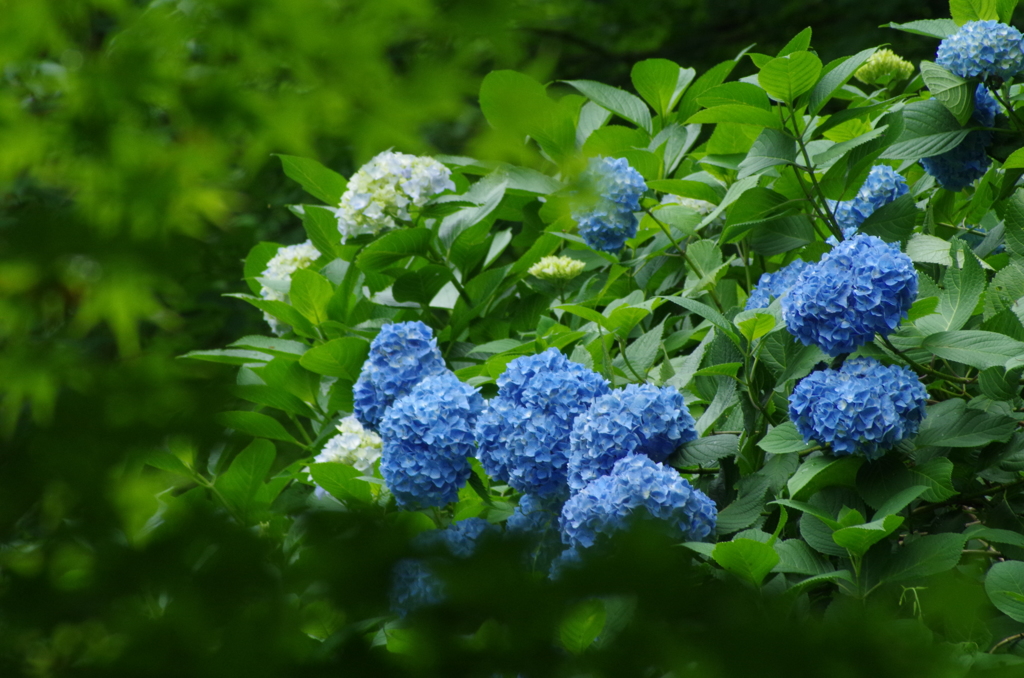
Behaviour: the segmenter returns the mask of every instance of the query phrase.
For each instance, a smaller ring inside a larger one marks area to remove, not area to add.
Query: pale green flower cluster
[[[315,463],[335,462],[350,465],[364,473],[372,473],[373,466],[382,455],[382,439],[375,432],[365,429],[355,416],[349,416],[342,419],[337,428],[340,434],[329,439],[320,454],[313,459]]]
[[[289,292],[292,274],[299,269],[308,267],[319,258],[320,253],[308,239],[305,243],[289,246],[281,247],[269,261],[266,267],[257,279],[261,283],[260,295],[264,300],[289,302]],[[279,335],[283,334],[286,328],[268,313],[264,313],[264,318],[268,323],[274,333]]]
[[[913,75],[914,69],[912,64],[888,49],[883,48],[876,51],[854,74],[857,79],[866,84],[880,85],[908,79]]]
[[[543,280],[569,280],[580,274],[585,267],[585,263],[567,256],[545,256],[528,270],[529,274]]]

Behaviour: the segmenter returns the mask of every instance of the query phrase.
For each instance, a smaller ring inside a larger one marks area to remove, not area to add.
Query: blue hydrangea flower
[[[443,583],[430,569],[424,561],[417,559],[403,559],[396,564],[392,573],[391,604],[391,610],[403,617],[420,608],[440,603],[444,597],[444,588]]]
[[[815,344],[831,356],[847,353],[872,340],[876,332],[887,337],[906,316],[917,294],[918,278],[911,259],[901,252],[896,244],[889,244],[874,236],[858,234],[839,244],[823,256],[819,263],[807,266],[782,301],[784,319],[790,332],[806,345]]]
[[[380,473],[401,507],[413,509],[440,506],[456,500],[459,490],[466,482],[471,472],[468,459],[476,450],[474,427],[475,421],[483,407],[483,399],[475,389],[459,381],[454,374],[447,372],[441,375],[428,377],[413,388],[409,394],[398,399],[385,413],[380,425],[380,433],[384,442]]]
[[[443,530],[429,530],[419,533],[414,540],[414,544],[419,548],[427,550],[440,546],[453,556],[464,559],[472,556],[482,538],[487,534],[497,534],[498,528],[483,518],[473,517],[453,523]]]
[[[509,437],[513,429],[511,418],[516,416],[516,406],[509,399],[499,396],[489,400],[476,421],[475,432],[478,446],[476,455],[485,471],[492,480],[508,483],[509,478]]]
[[[588,408],[594,399],[609,392],[608,383],[597,373],[569,360],[553,347],[538,355],[520,357],[510,362],[505,371],[498,379],[499,397],[514,406],[504,410],[504,430],[496,438],[506,440],[508,483],[521,493],[532,493],[542,497],[561,497],[568,493],[566,474],[570,436],[575,419]],[[485,456],[495,457],[495,453],[489,451]]]
[[[942,40],[937,50],[936,63],[963,78],[979,76],[984,79],[994,75],[1005,80],[1018,75],[1024,68],[1024,53],[1022,49],[1022,34],[1014,27],[992,20],[966,22],[958,31]]]
[[[868,217],[881,207],[908,193],[909,189],[905,179],[888,165],[876,165],[871,168],[865,181],[854,198],[844,201],[827,201],[830,210],[834,213],[837,223],[843,231],[844,237],[849,238]]]
[[[572,213],[573,218],[577,221],[580,235],[589,246],[595,249],[608,252],[617,252],[624,244],[626,240],[635,236],[638,223],[633,213],[640,209],[640,199],[647,188],[643,178],[624,158],[595,157],[590,159],[588,166],[579,179],[584,191]]]
[[[714,502],[703,493],[695,489],[673,469],[666,467],[644,455],[630,455],[616,462],[610,474],[598,477],[569,499],[564,505],[560,521],[564,542],[571,547],[591,548],[599,538],[626,528],[631,520],[639,518],[651,518],[661,521],[668,532],[674,539],[696,541],[703,540],[714,531],[717,519],[717,508]]]
[[[526,493],[520,499],[518,505],[506,522],[506,533],[526,540],[529,547],[528,563],[536,570],[546,570],[554,557],[563,550],[559,525],[559,517],[561,513],[563,502]]]
[[[643,454],[658,462],[664,461],[677,447],[698,437],[694,420],[684,402],[683,396],[673,387],[657,387],[651,384],[631,385],[595,399],[589,410],[576,419],[570,439],[570,451],[568,465],[568,480],[571,491],[579,491],[597,477],[609,474],[617,461],[631,454]]]
[[[814,441],[830,445],[835,456],[858,454],[874,460],[900,441],[915,436],[925,413],[925,406],[928,394],[915,373],[901,366],[886,366],[871,358],[858,358],[846,361],[838,371],[829,369],[813,372],[798,383],[789,399],[789,415],[806,442]]]
[[[788,292],[800,274],[808,264],[804,260],[797,259],[781,269],[773,273],[762,273],[757,285],[748,298],[744,310],[762,309],[768,307],[773,299],[778,299]]]
[[[986,151],[992,140],[992,133],[984,130],[977,130],[969,133],[959,145],[943,154],[921,159],[920,163],[927,173],[935,178],[941,187],[949,191],[958,192],[980,179],[988,170],[992,162]],[[979,84],[975,93],[975,108],[971,118],[971,124],[987,127],[994,125],[995,118],[999,111],[998,103],[983,86]]]
[[[353,388],[354,414],[364,426],[376,430],[386,410],[397,399],[407,394],[426,377],[445,373],[447,370],[430,328],[421,322],[413,321],[384,325],[371,344],[369,355]]]

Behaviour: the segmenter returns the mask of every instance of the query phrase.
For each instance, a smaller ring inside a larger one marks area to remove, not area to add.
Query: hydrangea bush
[[[778,605],[808,615],[874,603],[927,635],[965,667],[1008,649],[1024,618],[1017,595],[1024,587],[1021,375],[1024,369],[1024,176],[1020,33],[1005,23],[1014,3],[953,3],[953,18],[891,26],[934,42],[935,60],[912,65],[874,47],[823,65],[806,29],[775,55],[752,52],[701,74],[663,59],[643,60],[632,69],[633,92],[585,80],[542,84],[507,70],[484,78],[479,102],[493,134],[521,152],[522,167],[504,163],[509,158],[417,157],[387,151],[346,179],[313,161],[284,170],[325,204],[294,207],[309,241],[298,246],[256,245],[244,266],[253,295],[235,295],[267,314],[280,336],[244,336],[225,350],[193,352],[190,357],[237,365],[239,394],[253,405],[224,416],[231,433],[219,469],[195,470],[239,521],[286,532],[319,511],[365,512],[443,548],[390,562],[392,598],[345,627],[391,647],[397,628],[412,633],[423,608],[442,608],[460,581],[450,576],[482,533],[525,545],[529,552],[512,564],[537,581],[572,580],[572,568],[620,556],[632,525],[642,523],[679,545],[705,581],[741,581]],[[967,592],[970,621],[957,625],[927,612],[933,589],[952,586]],[[612,613],[579,648],[577,628],[558,637],[574,654],[615,639]],[[257,470],[259,489],[219,479],[237,468]],[[307,499],[318,490],[339,500],[328,506]],[[509,116],[525,100],[538,115]],[[608,597],[585,603],[616,610]]]

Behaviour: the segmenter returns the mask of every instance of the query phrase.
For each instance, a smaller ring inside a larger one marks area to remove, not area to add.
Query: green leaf
[[[764,509],[764,498],[769,488],[769,480],[761,476],[747,476],[740,481],[738,498],[718,512],[716,530],[719,535],[729,534],[748,527],[755,523]]]
[[[649,134],[653,134],[653,127],[649,109],[641,99],[618,88],[594,81],[586,80],[564,80],[594,102],[642,128]]]
[[[244,267],[244,277],[253,294],[260,294],[261,284],[255,279],[262,275],[269,262],[281,247],[278,243],[262,242],[252,248],[249,252],[245,260]]]
[[[681,68],[678,64],[666,59],[649,59],[635,63],[631,72],[631,79],[636,90],[661,117],[671,111],[682,95],[686,88],[696,76],[696,71],[691,68]]]
[[[909,104],[902,111],[904,130],[898,140],[881,154],[882,158],[906,160],[919,160],[920,158],[936,156],[954,148],[961,143],[968,133],[942,103],[934,98]]]
[[[438,229],[438,239],[445,250],[450,250],[453,244],[460,235],[468,229],[482,222],[492,214],[501,202],[508,184],[507,179],[502,171],[497,171],[476,182],[461,198],[474,203],[473,207],[464,208],[444,218]]]
[[[1012,358],[1024,355],[1024,342],[1017,341],[1005,335],[981,330],[960,330],[938,332],[925,337],[920,348],[931,352],[939,357],[981,369],[1004,365]]]
[[[706,109],[724,105],[739,105],[752,106],[767,111],[771,111],[771,104],[767,95],[763,89],[752,84],[743,82],[729,82],[711,88],[697,98],[697,103]]]
[[[347,183],[346,179],[339,174],[325,167],[315,160],[293,156],[277,154],[286,175],[298,183],[310,194],[329,205],[338,205],[346,189]]]
[[[178,457],[171,453],[166,451],[156,451],[145,458],[145,463],[156,468],[183,476],[189,478],[194,478],[194,472]]]
[[[950,570],[958,564],[965,540],[962,534],[943,533],[923,536],[901,547],[894,555],[889,558],[882,573],[881,580],[888,582],[899,582],[912,580]]]
[[[297,443],[293,436],[286,431],[281,423],[267,415],[250,411],[228,411],[220,414],[218,419],[224,426],[254,437]]]
[[[218,350],[193,351],[178,357],[183,358],[189,358],[211,362],[235,365],[243,365],[255,362],[266,362],[270,360],[271,356],[265,353],[248,350],[226,349],[220,349]]]
[[[765,256],[771,256],[799,248],[814,241],[815,235],[813,224],[805,214],[791,214],[769,219],[754,226],[750,242],[754,251]]]
[[[794,164],[796,157],[796,142],[790,136],[783,132],[772,128],[765,128],[759,135],[744,160],[740,164],[739,178],[757,174],[773,166]]]
[[[910,236],[915,226],[918,211],[913,197],[907,194],[883,206],[871,214],[859,227],[860,232],[879,237],[888,242],[897,242],[906,241]]]
[[[337,338],[312,348],[304,354],[300,360],[300,364],[306,369],[317,374],[345,379],[352,381],[357,380],[369,352],[369,342],[363,339],[355,337]]]
[[[963,399],[950,399],[928,407],[918,435],[913,442],[919,448],[929,446],[954,447],[964,448],[981,446],[996,441],[1007,441],[1016,429],[1016,420],[1000,415],[969,408]]]
[[[750,582],[756,586],[760,586],[764,578],[781,561],[773,546],[746,538],[727,542],[720,542],[715,546],[712,556],[717,563],[728,571]]]
[[[950,0],[949,5],[952,18],[959,26],[971,21],[988,20],[1000,20],[997,0]]]
[[[699,77],[685,92],[679,104],[678,119],[684,121],[698,111],[699,105],[697,99],[703,94],[712,88],[724,82],[738,62],[734,60],[728,60],[714,66]]]
[[[1001,23],[1009,24],[1012,22],[1012,18],[1019,0],[996,0],[998,19]]]
[[[751,317],[741,320],[737,317],[738,322],[736,323],[744,337],[752,342],[773,331],[776,327],[776,320],[774,316],[769,313],[761,313],[755,311]]]
[[[610,330],[609,319],[599,312],[593,309],[578,305],[569,304],[571,305],[562,305],[557,307],[558,309],[583,318],[588,321],[593,322],[605,329]]]
[[[697,371],[694,376],[722,376],[735,377],[740,369],[742,368],[743,364],[739,362],[725,363],[710,366],[706,368]]]
[[[782,48],[776,56],[782,57],[792,53],[806,51],[810,45],[812,34],[812,27],[807,27],[801,31]]]
[[[572,654],[579,655],[592,645],[604,627],[606,619],[606,612],[604,604],[600,599],[591,598],[580,603],[573,608],[563,620],[559,628],[559,637],[562,644]]]
[[[1024,623],[1024,562],[1012,560],[995,563],[989,570],[985,579],[985,590],[992,603],[1002,612],[1016,621]]]
[[[363,248],[355,261],[361,270],[371,272],[380,272],[396,262],[411,256],[422,256],[426,254],[432,233],[426,228],[418,228],[409,230],[403,229],[388,233]]]
[[[661,343],[664,327],[664,322],[642,335],[626,347],[626,356],[632,369],[637,370],[644,379],[660,353]]]
[[[247,401],[281,410],[296,415],[312,419],[314,415],[310,407],[296,396],[285,391],[262,384],[245,384],[234,386],[234,393]]]
[[[938,297],[933,296],[922,298],[915,301],[908,313],[908,321],[916,323],[916,321],[931,314],[935,313],[938,306],[939,301]]]
[[[1006,248],[1018,256],[1024,256],[1024,189],[1019,189],[1006,201],[1005,220],[1004,219],[1005,229],[1004,235]]]
[[[986,277],[977,259],[968,246],[963,244],[963,266],[959,267],[954,263],[958,259],[955,254],[958,240],[953,242],[951,264],[943,279],[944,290],[940,293],[937,309],[937,313],[920,319],[914,324],[923,334],[928,335],[943,332],[960,330],[970,319],[986,288]]]
[[[954,34],[959,28],[958,24],[951,19],[933,19],[929,20],[921,20],[913,21],[901,24],[893,23],[889,23],[888,27],[905,32],[920,35],[942,39]]]
[[[991,399],[1012,402],[1020,397],[1021,391],[1019,379],[1020,371],[1007,372],[1003,367],[991,367],[979,372],[979,385],[983,394]]]
[[[368,504],[372,502],[372,495],[369,482],[359,479],[363,474],[352,466],[336,462],[310,464],[309,469],[315,483],[321,487],[335,498],[345,503],[356,502],[362,504]]]
[[[340,243],[340,235],[337,218],[334,213],[323,207],[315,205],[303,205],[302,222],[308,238],[320,252],[332,258],[337,256]]]
[[[277,357],[284,357],[289,359],[296,360],[309,348],[306,344],[298,341],[255,335],[248,335],[228,345],[230,346],[253,349]]]
[[[783,129],[783,124],[779,116],[761,108],[738,104],[726,104],[703,110],[695,113],[685,120],[686,124],[704,124],[733,123],[745,125]]]
[[[214,485],[218,492],[233,509],[246,519],[254,507],[254,499],[270,470],[276,455],[275,446],[267,440],[255,440],[235,457],[227,471],[216,478]]]
[[[876,48],[872,47],[864,50],[846,59],[823,75],[814,87],[809,98],[808,107],[811,112],[817,114],[823,107],[849,80],[860,66],[875,52]]]
[[[817,81],[822,69],[822,63],[816,55],[806,50],[773,59],[762,67],[758,75],[758,82],[773,99],[791,104],[801,95],[811,90]]]
[[[1011,153],[1007,158],[1003,164],[1003,169],[1019,169],[1024,168],[1024,148],[1020,148]]]
[[[649,188],[663,193],[703,200],[716,204],[721,200],[721,196],[711,185],[698,181],[674,179],[662,179],[646,182]]]
[[[806,443],[792,422],[786,422],[772,429],[756,444],[763,450],[771,454],[787,454],[803,452],[815,446],[815,442]]]
[[[708,465],[723,458],[735,455],[738,451],[739,437],[732,434],[720,434],[700,438],[684,445],[673,460],[673,465],[681,468]]]
[[[832,568],[803,541],[799,539],[790,539],[777,542],[774,546],[780,558],[780,562],[773,571],[793,574],[818,575],[830,573]]]
[[[334,288],[323,276],[309,269],[298,269],[292,274],[289,298],[291,305],[315,325],[319,325],[327,321],[327,307],[334,293]]]
[[[854,486],[858,469],[864,461],[863,457],[846,456],[834,459],[824,457],[818,457],[805,460],[787,483],[787,487],[792,498],[798,500],[807,499],[824,487],[839,485]]]
[[[856,556],[862,556],[871,546],[885,538],[898,528],[905,521],[902,516],[888,515],[881,519],[858,525],[842,528],[833,532],[832,537],[836,544],[846,549]]]
[[[496,129],[521,142],[524,137],[529,136],[557,161],[575,151],[575,113],[569,108],[560,106],[547,95],[545,87],[529,76],[510,70],[500,70],[489,73],[481,83],[479,101],[481,110],[489,123]]]
[[[674,303],[693,313],[705,318],[722,331],[735,343],[739,345],[739,338],[733,330],[732,324],[726,317],[716,310],[709,306],[700,302],[682,297],[673,297],[667,296],[661,298]]]
[[[974,87],[967,81],[932,62],[923,59],[920,64],[922,78],[935,99],[941,102],[952,115],[956,118],[960,125],[966,125],[970,119],[974,109]]]

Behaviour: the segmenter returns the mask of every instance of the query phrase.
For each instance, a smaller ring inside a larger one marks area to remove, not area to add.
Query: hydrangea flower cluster
[[[404,617],[416,609],[440,603],[444,597],[444,591],[443,582],[437,578],[424,561],[417,559],[412,558],[401,560],[396,564],[392,573],[391,608],[394,612]]]
[[[602,537],[623,529],[634,519],[648,517],[661,521],[674,539],[701,541],[714,531],[717,519],[717,509],[715,503],[703,493],[695,489],[674,470],[654,461],[645,455],[634,455],[624,457],[615,463],[610,474],[595,479],[565,503],[561,516],[563,540],[569,547],[590,548]]]
[[[1007,80],[1024,71],[1024,52],[1022,48],[1022,33],[1013,27],[993,20],[968,21],[955,33],[942,40],[938,48],[936,59],[937,64],[963,78],[979,76],[984,79],[994,76]]]
[[[567,492],[566,475],[570,435],[574,420],[588,408],[594,399],[609,392],[607,382],[597,373],[569,360],[556,349],[552,348],[538,355],[521,357],[511,361],[497,381],[499,388],[498,396],[489,401],[487,411],[477,423],[478,456],[484,468],[492,478],[506,482],[521,493],[533,493],[543,497],[562,496]]]
[[[407,394],[426,377],[442,374],[448,372],[429,326],[417,321],[384,325],[371,343],[369,355],[362,367],[360,375],[353,387],[354,415],[366,426],[376,429],[389,406],[398,398]]]
[[[748,298],[744,310],[762,309],[768,307],[773,299],[779,299],[789,291],[801,273],[809,265],[805,261],[798,259],[773,273],[763,273],[754,289]]]
[[[669,386],[659,388],[651,384],[632,384],[595,399],[589,410],[576,419],[570,438],[570,450],[568,464],[568,480],[571,491],[578,492],[598,477],[608,475],[617,461],[631,454],[645,455],[657,462],[662,462],[679,446],[698,437],[694,420],[684,402],[683,396],[674,388]]]
[[[917,294],[918,278],[912,262],[897,246],[865,234],[858,234],[837,245],[816,264],[809,265],[803,270],[790,290],[782,299],[783,315],[789,331],[806,345],[815,344],[831,356],[849,352],[872,340],[876,332],[887,337],[906,316]]]
[[[259,293],[263,300],[289,302],[288,290],[290,285],[292,275],[297,269],[307,268],[320,257],[320,253],[308,239],[303,243],[279,248],[277,252],[268,262],[266,267],[258,278],[261,284]],[[266,311],[263,315],[274,333],[279,336],[287,332],[287,326],[280,323]]]
[[[476,451],[474,424],[483,406],[483,399],[475,389],[463,383],[451,372],[427,377],[387,409],[379,427],[384,442],[380,472],[400,506],[413,509],[444,505],[457,499],[458,491],[466,482],[471,472],[468,460]]]
[[[529,274],[543,280],[569,280],[579,275],[585,267],[585,262],[566,256],[545,256],[527,270]]]
[[[882,48],[874,52],[863,65],[856,70],[853,77],[866,84],[881,85],[909,79],[915,70],[912,64],[888,49]]]
[[[389,151],[377,155],[353,174],[335,212],[342,243],[350,236],[366,233],[374,234],[397,226],[396,220],[409,220],[409,206],[421,207],[436,195],[446,190],[455,190],[455,185],[451,178],[451,171],[436,159]]]
[[[484,534],[497,534],[498,528],[483,518],[475,517],[453,523],[443,530],[429,530],[419,533],[414,540],[415,545],[424,550],[431,550],[438,546],[442,547],[447,553],[458,558],[469,558],[474,552]]]
[[[374,464],[381,458],[382,440],[376,433],[366,430],[354,416],[349,416],[342,419],[337,428],[339,434],[328,440],[321,452],[314,459],[314,463],[340,463],[352,466],[366,475],[372,473]],[[326,490],[317,485],[314,492],[316,497],[321,498],[327,496]]]
[[[853,199],[844,201],[827,201],[829,208],[833,213],[846,238],[851,237],[858,227],[875,211],[909,192],[906,180],[892,168],[886,165],[877,165],[872,167],[865,181]]]
[[[900,441],[915,436],[925,413],[925,403],[929,395],[915,373],[901,366],[885,366],[870,357],[847,360],[839,370],[830,369],[813,372],[798,383],[789,399],[789,415],[806,442],[813,440],[830,446],[836,456],[858,454],[874,460]]]
[[[572,217],[577,221],[580,235],[591,248],[607,252],[618,252],[627,240],[635,236],[638,224],[634,212],[640,209],[639,200],[647,188],[642,176],[622,158],[597,157],[590,160],[587,168],[579,179],[584,188],[585,198],[573,209]]]
[[[984,175],[991,165],[991,159],[985,151],[992,141],[992,132],[977,130],[969,133],[958,146],[940,155],[921,159],[920,163],[927,173],[934,177],[941,187],[957,193]],[[999,111],[999,105],[983,85],[979,85],[975,92],[975,105],[970,122],[975,125],[989,127],[994,125],[995,118]]]

